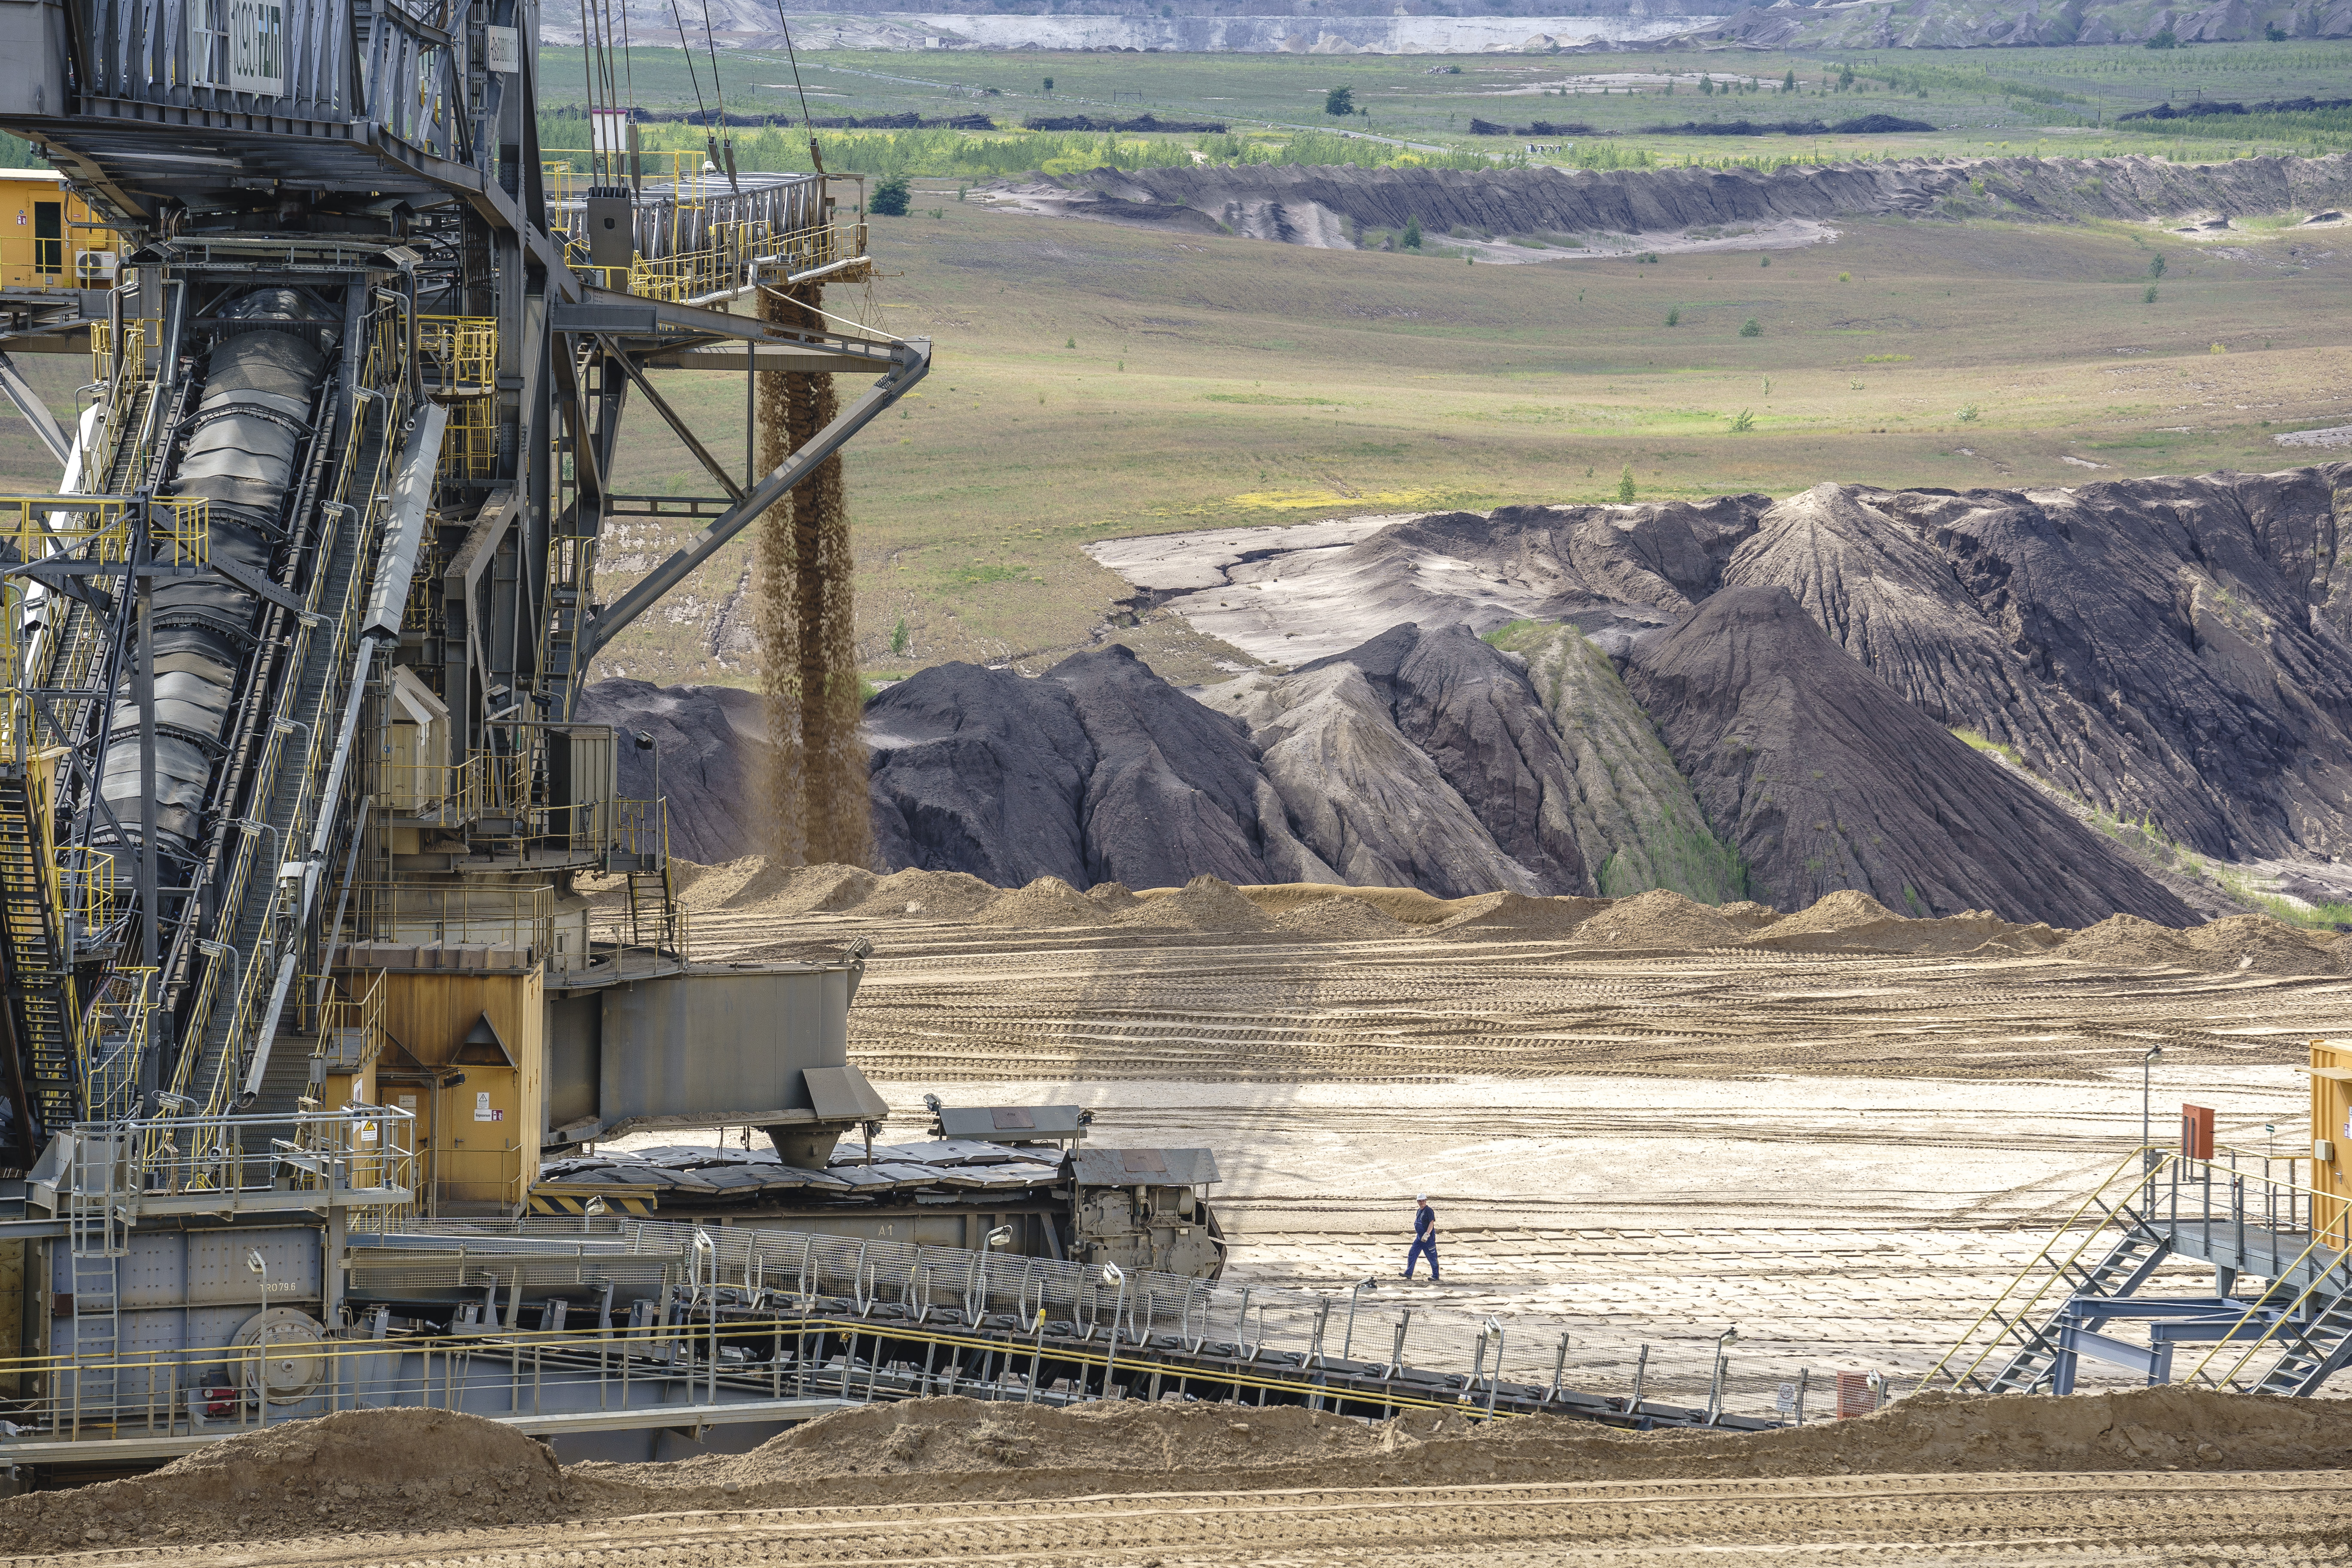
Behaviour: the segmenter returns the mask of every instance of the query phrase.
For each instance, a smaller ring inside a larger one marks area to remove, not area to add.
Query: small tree
[[[1703,74],[1697,86],[1703,96],[1712,96],[1715,90],[1715,86],[1709,74]]]
[[[1850,63],[1842,66],[1836,83],[1837,90],[1843,91],[1852,89],[1855,81],[1855,74]]]
[[[1409,215],[1408,221],[1403,232],[1401,243],[1403,247],[1419,249],[1422,244],[1423,233],[1416,216]]]
[[[902,616],[897,623],[891,638],[890,650],[895,657],[905,657],[910,645],[910,635],[907,621]]]
[[[2147,304],[2156,303],[2158,296],[2158,286],[2154,283],[2149,283],[2143,292],[2143,303]]]
[[[1798,90],[1797,79],[1793,68],[1790,68],[1784,78],[1780,89],[1783,93],[1792,93]]]
[[[1617,499],[1620,504],[1631,504],[1634,501],[1636,494],[1634,480],[1629,461],[1622,468],[1617,489]]]
[[[2168,26],[2159,31],[2145,42],[2144,47],[2153,50],[2169,50],[2179,47],[2179,41],[2174,32]]]
[[[1739,335],[1745,338],[1753,338],[1760,336],[1762,331],[1759,321],[1755,318],[1748,318],[1739,330]]]
[[[869,211],[874,215],[898,216],[905,216],[908,209],[909,193],[908,181],[903,175],[890,174],[883,177],[873,189],[868,204]]]
[[[1043,90],[1049,94],[1055,91],[1055,79],[1051,77],[1043,78]]]
[[[1346,86],[1339,86],[1328,90],[1323,112],[1331,117],[1351,117],[1356,111],[1352,100],[1352,89]]]
[[[1678,307],[1671,307],[1666,316],[1664,324],[1671,328],[1679,325],[1679,310]]]
[[[2152,258],[2147,269],[2148,275],[2151,279],[2160,279],[2166,271],[2167,263],[2163,256],[2159,254]]]

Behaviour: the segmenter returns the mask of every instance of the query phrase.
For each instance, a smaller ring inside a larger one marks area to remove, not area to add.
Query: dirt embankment
[[[987,188],[1007,205],[1054,216],[1214,232],[1332,248],[1350,247],[1363,230],[1399,231],[1416,218],[1424,233],[1473,232],[1482,236],[1644,237],[1880,215],[1927,217],[1996,216],[2043,221],[2095,218],[2138,220],[2192,214],[2242,216],[2341,205],[2352,194],[2352,154],[2315,158],[2269,157],[2191,166],[2150,158],[1927,160],[1753,170],[1660,169],[1619,171],[1366,169],[1346,166],[1204,166],[1130,171],[1098,169],[1055,179],[1039,174]]]
[[[1760,1434],[1631,1434],[1553,1416],[1479,1425],[1424,1413],[1369,1424],[1290,1407],[1122,1403],[1060,1411],[950,1397],[849,1409],[793,1430],[750,1453],[666,1464],[556,1466],[543,1446],[477,1416],[415,1410],[348,1413],[228,1440],[149,1476],[0,1502],[0,1550],[26,1555],[130,1546],[504,1525],[705,1509],[972,1501],[1181,1490],[1757,1479],[1821,1476],[2336,1468],[2352,1439],[2352,1405],[2156,1388],[2070,1397],[1916,1395],[1870,1417]]]
[[[37,1492],[0,1501],[0,1552],[33,1554],[107,1547],[375,1531],[525,1523],[571,1517],[578,1511],[572,1489],[547,1447],[506,1426],[464,1414],[425,1409],[344,1412],[228,1438],[148,1475],[68,1490]]]
[[[808,948],[905,924],[1000,932],[1009,943],[1098,936],[1154,944],[1444,940],[1462,942],[1565,942],[1602,953],[1674,954],[1742,949],[1818,954],[1878,953],[1921,958],[2055,956],[2099,966],[2323,976],[2352,970],[2352,939],[2256,915],[2234,916],[2181,931],[2124,914],[2074,931],[1973,910],[1938,919],[1904,917],[1860,890],[1832,890],[1804,910],[1784,914],[1750,900],[1710,906],[1662,888],[1618,900],[1495,893],[1447,900],[1413,889],[1297,883],[1236,887],[1203,875],[1182,887],[1138,890],[1108,882],[1083,892],[1053,877],[1005,890],[962,873],[907,869],[884,878],[848,867],[777,868],[750,859],[716,867],[682,867],[678,883],[706,937],[724,942],[729,933]]]

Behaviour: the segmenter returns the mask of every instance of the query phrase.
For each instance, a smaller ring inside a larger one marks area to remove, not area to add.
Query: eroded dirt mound
[[[741,909],[773,909],[780,912],[835,912],[854,909],[870,897],[880,880],[872,872],[855,867],[826,865],[791,867],[764,863],[727,900],[723,907]]]
[[[470,1415],[426,1409],[350,1411],[226,1439],[148,1475],[68,1490],[37,1492],[0,1501],[0,1552],[28,1554],[85,1550],[111,1544],[156,1543],[467,1524],[519,1524],[572,1516],[569,1489],[549,1447],[508,1427]]]
[[[906,915],[929,919],[961,919],[972,917],[1000,896],[1001,890],[975,876],[961,872],[944,872],[908,868],[875,880],[867,895],[853,908],[856,913],[871,916]]]
[[[2071,935],[2056,950],[2058,956],[2118,966],[2166,965],[2217,972],[2297,976],[2329,975],[2352,968],[2352,943],[2342,934],[2305,930],[2263,915],[2242,913],[2178,932],[2120,914]]]
[[[1777,920],[1748,940],[1748,946],[1794,952],[1877,952],[1930,956],[1950,956],[1983,952],[2035,952],[2057,944],[2063,937],[2047,925],[2010,923],[1989,911],[1972,910],[1942,919],[1911,919],[1895,913],[1864,892],[1843,889],[1824,896],[1807,910]]]
[[[1336,895],[1297,903],[1275,917],[1276,924],[1286,932],[1319,941],[1349,941],[1391,939],[1417,934],[1416,929],[1394,919],[1364,900]]]
[[[1297,907],[1328,898],[1344,896],[1370,905],[1392,919],[1412,926],[1432,926],[1443,922],[1459,908],[1462,900],[1442,899],[1417,888],[1317,883],[1253,885],[1238,889],[1262,910],[1277,916]]]
[[[1421,1412],[1380,1425],[1346,1421],[1297,1408],[1134,1403],[1057,1411],[949,1398],[844,1411],[782,1436],[746,1456],[701,1458],[669,1466],[581,1466],[566,1474],[605,1511],[787,1504],[820,1493],[829,1500],[951,1497],[974,1499],[1181,1489],[1754,1478],[1848,1474],[1924,1474],[2179,1469],[2286,1470],[2336,1468],[2352,1439],[2352,1405],[2161,1387],[2096,1395],[1969,1397],[1932,1393],[1900,1401],[1871,1417],[1758,1434],[1631,1434],[1563,1417],[1536,1417],[1480,1426]]]
[[[2211,967],[2273,974],[2304,975],[2336,973],[2344,966],[2345,942],[2340,934],[2308,931],[2263,915],[2249,914],[2226,917],[2181,933],[2184,943]]]
[[[1118,917],[1121,924],[1213,931],[1255,931],[1272,929],[1273,921],[1233,885],[1211,875],[1194,877],[1181,888],[1169,890],[1155,889],[1140,895],[1140,904]]]
[[[1565,936],[1599,913],[1612,909],[1612,900],[1566,896],[1531,897],[1513,892],[1501,892],[1454,900],[1454,909],[1438,929],[1447,934],[1468,938],[1524,936],[1536,939]]]
[[[1654,889],[1617,901],[1577,928],[1574,938],[1580,944],[1629,951],[1690,951],[1735,946],[1741,939],[1743,932],[1711,908],[1668,889]]]
[[[1752,931],[1761,930],[1775,923],[1782,918],[1780,912],[1765,904],[1745,900],[1717,906],[1717,913],[1740,930]]]
[[[1102,925],[1112,917],[1104,903],[1093,900],[1057,877],[1041,877],[1023,888],[999,895],[975,916],[983,924],[1034,930]]]

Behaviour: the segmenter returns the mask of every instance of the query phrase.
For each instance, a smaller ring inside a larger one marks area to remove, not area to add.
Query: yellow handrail
[[[1964,1385],[2007,1339],[2007,1327],[1957,1376],[1944,1370],[2037,1266],[2046,1264],[2062,1239],[2073,1230],[2086,1210],[2135,1163],[2145,1164],[2145,1155],[2157,1151],[2153,1145],[2134,1151],[2068,1215],[2048,1244],[2017,1273],[1936,1364],[1922,1374],[1913,1392],[1925,1391],[1930,1380],[1941,1373],[1956,1387]],[[2050,1268],[2050,1275],[2011,1317],[2019,1320],[2032,1313],[2065,1268],[2075,1265],[2091,1243],[2108,1229],[2109,1222],[2102,1205],[2102,1221],[2086,1231],[2064,1263]],[[2167,1151],[2163,1159],[2133,1177],[2132,1185],[2153,1185],[2158,1174],[2178,1155]]]

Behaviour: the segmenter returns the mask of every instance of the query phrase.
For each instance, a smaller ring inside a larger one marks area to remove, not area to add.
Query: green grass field
[[[1213,119],[1257,137],[1335,126],[1423,147],[1525,153],[1524,142],[1470,136],[1468,121],[1583,122],[1607,137],[1533,160],[1570,163],[1640,153],[1676,162],[1690,158],[1892,155],[1999,152],[2158,152],[2208,158],[2269,149],[2312,153],[2352,148],[2352,110],[2116,123],[2116,116],[2168,102],[2347,97],[2352,44],[2290,41],[2152,51],[2134,47],[1954,51],[1888,50],[1816,55],[1725,49],[1592,57],[1537,55],[1312,58],[1276,54],[966,53],[812,52],[800,57],[800,77],[814,115],[986,114],[1009,128],[1035,114]],[[1837,121],[1874,112],[1928,121],[1937,132],[1860,137],[1644,136],[1643,126],[1740,120]],[[796,114],[800,100],[782,54],[723,53],[722,103],[731,112]],[[680,110],[697,105],[680,50],[638,48],[633,58],[638,103]],[[579,50],[543,49],[544,103],[557,107],[580,76]],[[834,134],[834,167],[883,167],[888,142]],[[1339,122],[1322,113],[1327,89],[1345,84],[1368,114]],[[788,137],[777,137],[771,156],[806,166]],[[550,145],[585,144],[584,125],[569,136],[551,123]],[[708,61],[698,66],[705,103],[712,94]],[[1700,76],[1727,89],[1701,94]],[[1792,72],[1799,90],[1780,90]]]
[[[924,387],[856,441],[847,459],[857,535],[862,664],[879,675],[955,658],[1039,668],[1102,633],[1130,590],[1081,552],[1100,537],[1517,501],[1611,501],[1628,464],[1643,500],[1755,489],[1782,496],[1826,480],[1901,486],[2030,486],[2225,468],[2278,468],[2312,458],[2273,447],[2272,432],[2340,420],[2351,324],[2338,306],[2350,266],[2335,237],[2255,228],[2206,247],[2126,226],[1858,222],[1830,244],[1769,253],[1666,254],[1657,264],[1577,259],[1508,268],[1408,254],[1303,249],[1235,238],[1166,235],[986,210],[919,180],[914,215],[873,224],[881,281],[830,300],[898,333],[934,339],[938,366]],[[740,542],[618,644],[601,671],[660,680],[750,681],[755,675],[729,610],[749,548]],[[1161,616],[1111,629],[1173,678],[1199,679],[1243,658]],[[741,383],[673,374],[667,387],[723,442],[740,438]],[[674,442],[633,443],[620,479],[625,489],[698,490],[706,483]],[[667,542],[643,536],[607,557],[613,592]],[[2157,255],[2168,260],[2153,305],[2144,299]]]

